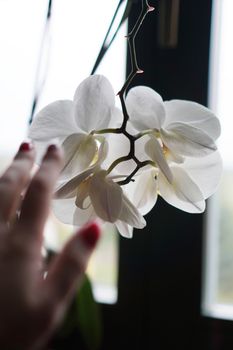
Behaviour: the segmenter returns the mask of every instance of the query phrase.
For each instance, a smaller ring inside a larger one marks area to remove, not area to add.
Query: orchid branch
[[[131,156],[129,155],[125,156],[123,156],[115,160],[111,165],[107,171],[108,174],[119,164],[123,162],[127,161],[131,159]]]
[[[124,180],[117,183],[123,185],[127,184],[132,180],[133,176],[137,173],[139,169],[147,165],[155,166],[154,162],[149,161],[141,162],[136,158],[135,153],[135,141],[142,136],[138,136],[136,137],[130,134],[126,130],[126,128],[129,117],[126,106],[125,101],[125,92],[131,82],[136,75],[144,72],[140,69],[137,62],[137,58],[135,44],[135,39],[138,32],[145,18],[148,13],[154,10],[154,7],[150,6],[147,0],[142,0],[142,7],[141,12],[131,32],[127,36],[129,48],[131,63],[131,71],[121,89],[118,93],[121,103],[123,114],[123,120],[122,125],[120,129],[122,129],[122,133],[129,139],[130,143],[130,149],[127,159],[133,159],[137,165],[133,172]],[[112,171],[114,163],[110,166]]]
[[[123,185],[125,185],[132,181],[134,181],[133,178],[133,177],[139,170],[140,169],[143,167],[147,166],[148,165],[155,167],[156,167],[156,165],[153,161],[147,160],[148,161],[139,162],[137,166],[135,168],[133,172],[127,177],[125,178],[127,179],[118,182],[118,184],[122,186]]]
[[[120,128],[106,128],[108,129],[94,130],[90,133],[93,135],[97,134],[96,135],[106,134],[109,133],[116,134],[120,134],[122,133],[122,129]]]
[[[133,159],[136,164],[136,166],[132,173],[124,180],[118,182],[119,185],[123,185],[127,184],[132,181],[133,176],[137,173],[139,169],[148,165],[155,167],[155,163],[149,160],[141,162],[137,158],[135,154],[135,141],[147,134],[153,132],[152,130],[148,130],[142,134],[133,135],[127,132],[126,128],[129,117],[126,106],[125,101],[125,92],[131,82],[136,75],[144,72],[140,69],[137,62],[137,58],[135,44],[135,39],[138,32],[145,18],[148,13],[154,10],[154,7],[150,6],[147,0],[142,0],[142,7],[141,12],[132,30],[126,37],[128,40],[131,64],[131,71],[121,89],[117,95],[119,96],[122,108],[123,116],[123,121],[121,127],[115,129],[111,128],[97,131],[95,130],[91,133],[96,134],[112,133],[119,134],[124,134],[128,139],[130,143],[130,150],[128,155],[121,157],[117,159],[112,163],[107,171],[109,173],[120,163]]]
[[[126,37],[128,39],[128,43],[130,52],[131,66],[131,71],[119,93],[118,94],[119,96],[124,94],[129,85],[132,80],[136,75],[136,74],[140,74],[144,72],[138,67],[136,51],[135,44],[135,39],[138,32],[148,12],[154,11],[154,7],[152,7],[148,4],[147,0],[142,0],[142,9],[140,14],[137,20],[135,25],[132,30]]]
[[[118,93],[121,102],[124,119],[123,122],[122,127],[125,128],[128,120],[129,118],[125,104],[125,102],[124,95],[126,90],[133,79],[137,74],[141,74],[144,72],[139,67],[137,62],[137,58],[135,44],[135,39],[138,32],[145,18],[148,13],[154,10],[154,8],[149,5],[147,0],[142,0],[142,7],[141,12],[132,30],[126,37],[128,40],[129,49],[131,62],[131,71],[124,84],[120,91]]]

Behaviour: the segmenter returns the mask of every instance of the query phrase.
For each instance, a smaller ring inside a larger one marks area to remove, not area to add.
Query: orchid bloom
[[[106,157],[107,151],[107,144],[105,141],[100,147],[99,158],[95,164],[62,184],[57,190],[55,194],[57,199],[54,202],[53,208],[56,216],[64,223],[72,223],[75,225],[80,226],[93,219],[98,217],[104,221],[115,224],[122,236],[130,238],[132,235],[133,227],[141,229],[146,225],[145,220],[138,210],[130,201],[124,193],[120,185],[113,180],[122,176],[117,175],[115,176],[109,176],[106,170],[101,169],[101,164]]]
[[[38,147],[44,149],[48,143],[55,142],[61,144],[64,152],[64,166],[61,176],[63,178],[69,178],[84,170],[95,161],[98,151],[98,143],[104,139],[91,134],[92,130],[107,128],[110,124],[113,128],[119,119],[120,111],[115,106],[115,97],[113,88],[108,79],[100,75],[95,75],[87,78],[79,85],[75,92],[73,100],[62,100],[56,101],[48,105],[37,114],[29,130],[29,137],[35,142]]]
[[[217,149],[215,142],[220,135],[220,124],[218,118],[207,108],[195,102],[180,100],[163,101],[160,95],[151,88],[144,86],[137,86],[129,91],[126,100],[127,109],[130,116],[130,121],[136,129],[140,131],[149,130],[154,130],[157,136],[159,136],[164,146],[174,154],[183,156],[198,157],[204,156],[211,153]]]
[[[63,146],[65,157],[65,162],[56,190],[53,208],[56,216],[64,223],[80,226],[94,218],[98,218],[103,222],[115,224],[122,236],[132,237],[133,228],[143,228],[146,223],[143,216],[153,208],[159,194],[171,205],[190,213],[199,213],[205,209],[205,201],[216,189],[221,175],[222,165],[215,143],[220,133],[220,126],[218,120],[210,110],[194,102],[175,100],[166,102],[154,91],[147,87],[136,87],[130,90],[126,98],[126,106],[129,117],[126,128],[122,130],[123,114],[115,107],[113,88],[107,79],[99,75],[89,77],[80,84],[75,93],[73,101],[58,101],[49,105],[39,112],[30,129],[30,136],[36,143],[45,144],[56,138]]]
[[[222,162],[215,143],[220,133],[220,125],[218,120],[214,114],[207,108],[193,102],[179,100],[175,100],[164,102],[159,94],[150,88],[142,86],[130,90],[126,98],[126,102],[131,124],[139,131],[150,136],[145,145],[145,152],[155,164],[155,168],[150,169],[135,178],[135,183],[127,185],[129,197],[140,209],[139,203],[141,203],[141,211],[144,216],[153,207],[156,202],[158,194],[164,198],[168,203],[178,208],[187,212],[194,213],[203,212],[205,208],[205,199],[215,192],[221,176],[222,168]]]
[[[38,147],[46,145],[54,140],[59,142],[64,149],[65,163],[55,192],[54,211],[63,222],[80,226],[93,218],[98,217],[104,222],[115,224],[122,236],[131,237],[133,228],[143,228],[146,223],[143,216],[153,208],[159,195],[172,205],[185,211],[193,213],[202,212],[205,207],[205,200],[215,191],[220,178],[222,167],[221,159],[215,143],[220,134],[220,124],[215,115],[208,109],[194,102],[175,100],[164,102],[159,94],[149,87],[141,86],[131,88],[125,99],[125,94],[133,78],[142,71],[138,68],[135,46],[135,38],[147,14],[155,9],[146,1],[142,1],[142,10],[134,27],[128,35],[128,40],[132,69],[118,94],[120,99],[122,111],[116,109],[114,92],[110,83],[105,77],[98,75],[90,76],[81,83],[75,92],[73,100],[55,101],[40,111],[32,124],[29,135]]]
[[[101,169],[101,165],[106,158],[108,147],[107,137],[93,134],[94,130],[106,129],[109,125],[113,127],[119,123],[120,112],[115,106],[113,87],[105,77],[98,75],[94,75],[84,80],[76,90],[73,101],[66,100],[58,101],[50,104],[39,112],[32,123],[29,134],[36,144],[45,146],[54,139],[61,144],[64,152],[65,163],[61,173],[53,206],[56,216],[64,223],[81,226],[92,218],[98,217],[104,221],[114,223],[123,236],[131,237],[133,227],[141,228],[145,227],[145,220],[138,210],[132,204],[125,195],[122,189],[114,180],[120,176],[108,176],[106,170]],[[89,201],[87,207],[85,201]]]
[[[201,158],[186,157],[182,163],[178,163],[167,161],[172,175],[172,180],[170,183],[163,173],[160,168],[154,168],[148,169],[140,174],[139,176],[135,176],[135,181],[127,185],[127,190],[126,192],[129,198],[142,214],[143,215],[147,214],[154,206],[159,195],[168,203],[181,210],[191,213],[202,213],[205,209],[205,200],[215,192],[220,180],[222,172],[222,161],[219,152],[215,151],[213,153]],[[153,149],[151,144],[151,148],[147,147],[148,154],[153,158]]]

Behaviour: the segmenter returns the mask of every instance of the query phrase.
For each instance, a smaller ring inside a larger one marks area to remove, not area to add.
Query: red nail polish
[[[80,236],[83,241],[88,248],[93,249],[95,246],[100,236],[100,228],[96,223],[92,223],[86,227],[83,228],[80,233]]]
[[[23,152],[26,152],[31,150],[32,149],[32,145],[28,142],[23,142],[20,146],[19,150]]]
[[[53,144],[49,145],[49,146],[47,151],[50,152],[56,151],[58,149],[57,145]]]

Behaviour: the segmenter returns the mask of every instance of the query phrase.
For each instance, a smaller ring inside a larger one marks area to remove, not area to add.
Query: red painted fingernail
[[[31,150],[32,148],[32,144],[28,142],[23,142],[20,146],[19,150],[25,152],[26,150],[26,152]]]
[[[80,233],[80,236],[83,241],[88,248],[93,249],[95,246],[100,236],[100,228],[98,224],[96,223],[92,223],[85,227],[83,228]]]
[[[49,146],[47,151],[50,152],[56,151],[58,148],[58,146],[54,144],[53,144],[49,145]]]

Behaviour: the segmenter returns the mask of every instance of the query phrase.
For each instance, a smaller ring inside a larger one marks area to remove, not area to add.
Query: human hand
[[[45,269],[41,252],[43,240],[43,230],[48,214],[54,186],[62,163],[61,151],[54,145],[49,146],[39,169],[31,180],[30,173],[34,162],[35,154],[33,147],[27,143],[23,143],[9,168],[0,178],[0,348],[6,350],[26,350],[42,349],[61,320],[68,305],[74,293],[81,282],[89,257],[95,246],[99,236],[99,229],[96,223],[89,224],[74,235],[61,252],[52,262],[48,268],[48,275],[44,278]],[[23,201],[20,194],[27,188]],[[20,207],[20,217],[15,214]]]

